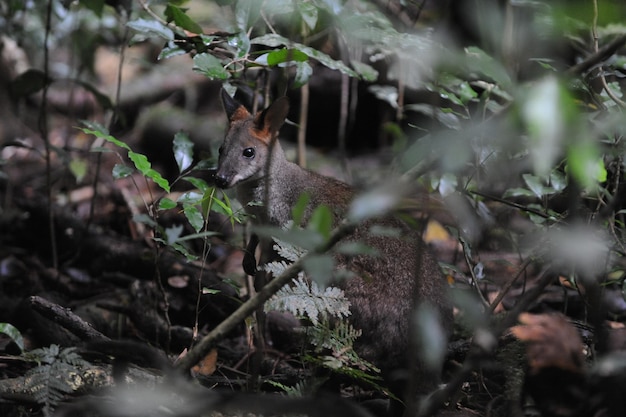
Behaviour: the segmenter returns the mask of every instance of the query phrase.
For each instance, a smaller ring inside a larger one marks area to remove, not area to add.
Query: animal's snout
[[[214,175],[214,179],[216,186],[223,189],[228,187],[229,183],[228,177],[224,174],[217,171]]]

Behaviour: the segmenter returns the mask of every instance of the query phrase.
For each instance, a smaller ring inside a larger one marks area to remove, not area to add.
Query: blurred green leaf
[[[172,244],[178,241],[183,231],[183,226],[181,225],[174,225],[176,226],[172,226],[165,229],[165,239],[167,244]]]
[[[225,80],[229,78],[230,74],[225,69],[221,61],[210,53],[203,53],[201,54],[197,54],[193,59],[194,65],[193,70],[201,73],[213,80]]]
[[[237,28],[242,32],[246,33],[250,27],[254,25],[254,24],[260,16],[261,7],[263,2],[256,0],[237,0],[235,8],[235,20]]]
[[[296,62],[296,74],[294,78],[294,83],[293,88],[298,88],[308,83],[310,78],[313,74],[313,70],[311,66],[308,62]]]
[[[315,29],[318,19],[318,9],[317,5],[311,2],[301,1],[296,1],[295,3],[299,14],[309,29]]]
[[[586,190],[591,190],[596,189],[599,183],[606,181],[607,173],[602,157],[599,156],[599,152],[595,144],[588,140],[581,140],[576,143],[568,147],[567,154],[567,164],[566,168],[568,173]]]
[[[204,225],[204,218],[200,212],[195,204],[183,204],[183,212],[190,224],[198,234]]]
[[[192,191],[188,191],[180,195],[178,199],[177,200],[178,203],[196,205],[201,203],[203,198],[203,193],[193,190]]]
[[[212,189],[204,179],[193,177],[184,177],[181,179],[188,182],[191,184],[202,192],[206,192],[207,190]]]
[[[292,217],[295,227],[302,225],[306,211],[310,201],[310,194],[304,191],[299,197],[296,203],[292,209]]]
[[[134,171],[131,167],[125,165],[119,164],[114,164],[112,174],[114,179],[119,180],[120,178],[124,178],[128,177],[132,175]]]
[[[327,254],[322,254],[320,255],[311,255],[305,258],[304,257],[303,266],[305,271],[311,278],[314,281],[320,286],[325,287],[332,281],[335,264],[333,257]]]
[[[309,230],[313,230],[321,234],[325,239],[329,238],[332,231],[333,225],[333,215],[331,209],[325,205],[321,205],[316,207],[312,214],[307,226]]]
[[[200,34],[203,32],[201,27],[186,14],[186,9],[183,9],[169,2],[166,6],[164,14],[168,23],[173,22],[178,26],[186,30],[195,34]]]
[[[88,9],[94,12],[94,14],[100,18],[101,16],[102,18],[102,12],[104,8],[105,2],[105,0],[80,0],[79,3],[84,6]]]
[[[348,216],[351,222],[360,222],[374,217],[378,217],[387,214],[396,207],[400,199],[403,188],[399,183],[398,186],[393,187],[389,186],[381,186],[357,195],[350,205]]]
[[[7,323],[0,323],[0,333],[7,335],[18,347],[22,351],[24,351],[24,341],[20,331],[16,327],[11,324]]]
[[[173,150],[175,159],[179,169],[181,173],[191,166],[193,159],[193,149],[194,145],[186,134],[182,132],[178,132],[180,133],[176,133],[173,142]]]
[[[175,208],[177,206],[176,202],[166,197],[159,199],[159,210],[167,210]]]
[[[258,44],[273,47],[285,46],[296,49],[307,56],[316,60],[323,65],[331,69],[336,70],[353,77],[358,77],[359,75],[339,60],[335,60],[326,54],[309,46],[294,42],[278,34],[267,34],[255,38],[250,41],[253,44]]]
[[[281,48],[281,49],[273,51],[267,54],[267,64],[270,66],[276,66],[276,65],[288,62],[304,62],[308,60],[308,56],[300,51],[296,49]]]
[[[127,23],[127,26],[139,33],[148,37],[153,36],[157,36],[167,40],[174,40],[174,32],[169,28],[158,21],[153,19],[137,19]]]
[[[77,183],[81,183],[87,173],[88,169],[88,165],[86,160],[82,158],[75,157],[70,160],[69,167],[70,171],[75,178]]]

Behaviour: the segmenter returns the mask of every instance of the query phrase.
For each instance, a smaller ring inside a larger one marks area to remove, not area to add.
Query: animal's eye
[[[252,158],[255,156],[255,152],[254,148],[246,148],[245,150],[244,148],[242,155],[246,158]]]

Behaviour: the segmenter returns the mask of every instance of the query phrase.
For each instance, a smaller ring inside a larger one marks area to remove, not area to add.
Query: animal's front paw
[[[254,254],[252,254],[248,252],[249,253],[245,253],[242,264],[244,270],[246,274],[251,276],[255,276],[257,272],[257,263]]]

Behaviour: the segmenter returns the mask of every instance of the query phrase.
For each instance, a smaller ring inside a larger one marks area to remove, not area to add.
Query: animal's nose
[[[214,176],[215,183],[217,187],[222,188],[227,188],[228,186],[228,180],[226,176],[222,173],[216,172]]]

